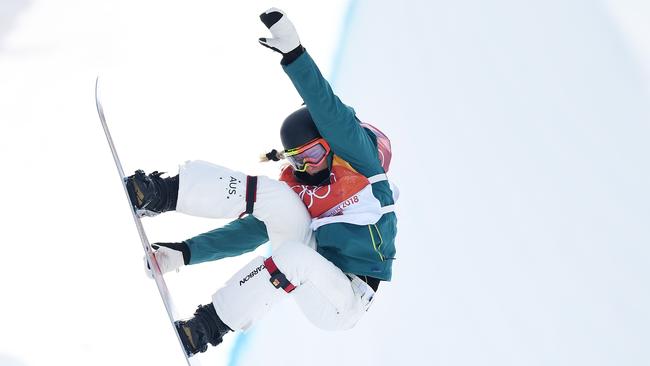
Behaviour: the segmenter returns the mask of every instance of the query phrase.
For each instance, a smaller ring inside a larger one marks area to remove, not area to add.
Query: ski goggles
[[[322,138],[317,138],[297,148],[285,150],[284,155],[296,171],[301,172],[305,172],[309,166],[316,166],[321,164],[327,157],[331,150],[329,144]]]

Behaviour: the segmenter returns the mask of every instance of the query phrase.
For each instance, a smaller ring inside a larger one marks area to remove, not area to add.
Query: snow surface
[[[302,2],[239,2],[224,9],[206,1],[171,2],[62,0],[54,2],[6,0],[0,6],[0,161],[5,171],[0,182],[4,205],[0,275],[0,365],[183,364],[153,283],[142,274],[140,248],[94,109],[92,87],[98,69],[105,79],[104,104],[125,169],[172,170],[183,160],[200,158],[229,165],[251,173],[275,175],[277,166],[256,164],[257,153],[278,145],[277,125],[301,101],[279,68],[277,57],[254,43],[265,32],[256,15],[273,4],[289,11],[307,48],[333,79],[337,93],[366,120],[376,124],[392,138],[395,153],[389,177],[400,187],[398,250],[393,282],[381,285],[374,306],[355,329],[342,333],[323,332],[311,326],[290,301],[273,310],[249,335],[238,356],[229,360],[234,339],[207,354],[203,364],[269,365],[650,365],[650,192],[650,144],[650,52],[647,22],[650,10],[645,2],[566,0],[520,2],[511,0],[435,2],[415,1],[361,1],[341,2],[327,9]],[[180,311],[188,315],[249,257],[189,267],[167,277]],[[145,223],[151,240],[179,240],[219,225],[215,222],[170,213]]]
[[[125,171],[139,169],[175,172],[178,164],[191,159],[203,159],[231,166],[253,174],[277,175],[278,165],[257,163],[260,154],[280,145],[278,128],[285,115],[299,107],[302,102],[279,66],[280,56],[258,44],[257,39],[269,33],[257,16],[272,5],[282,6],[294,20],[310,50],[327,71],[331,68],[346,1],[331,1],[326,9],[315,9],[298,1],[251,1],[225,8],[215,1],[101,1],[97,0],[11,1],[0,3],[0,159],[4,172],[0,184],[3,193],[2,248],[0,271],[0,365],[181,365],[185,363],[153,282],[144,276],[141,248],[95,108],[93,90],[95,77],[100,73],[104,110]],[[166,277],[179,313],[190,316],[198,305],[210,302],[212,294],[240,267],[250,260],[252,255],[188,269]],[[215,228],[225,223],[171,213],[143,223],[151,241],[178,241]],[[201,357],[203,365],[228,364],[236,337],[228,337],[222,346]]]
[[[535,2],[466,0],[450,2],[419,2],[357,1],[346,37],[335,87],[342,99],[355,107],[360,117],[381,127],[393,139],[394,159],[389,177],[400,187],[398,250],[393,283],[381,285],[374,306],[356,328],[345,335],[316,331],[303,319],[293,321],[294,306],[279,310],[260,325],[252,341],[241,365],[261,365],[270,353],[278,365],[335,365],[650,365],[650,169],[650,101],[645,68],[650,62],[640,38],[647,41],[648,7],[644,2],[541,1]],[[285,340],[292,352],[278,352],[272,340],[278,329],[301,336]]]

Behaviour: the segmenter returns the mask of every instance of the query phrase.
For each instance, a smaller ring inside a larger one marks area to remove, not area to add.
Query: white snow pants
[[[221,288],[213,296],[213,303],[220,318],[233,330],[245,330],[266,314],[274,304],[288,297],[294,298],[306,317],[317,327],[327,330],[345,330],[353,327],[370,306],[374,292],[367,284],[354,275],[346,275],[337,267],[315,251],[316,243],[310,227],[311,218],[301,199],[283,182],[262,176],[258,177],[256,200],[252,215],[265,223],[272,247],[272,258],[278,268],[296,288],[290,294],[270,283],[270,272],[264,266],[264,257],[255,258],[238,272]],[[176,211],[191,215],[212,218],[236,218],[246,209],[246,175],[226,168],[202,161],[191,161],[181,166],[179,173],[179,189]]]

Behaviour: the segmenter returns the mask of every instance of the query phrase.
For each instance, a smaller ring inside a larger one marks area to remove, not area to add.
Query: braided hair
[[[281,160],[285,158],[284,151],[279,151],[275,149],[274,149],[269,152],[261,155],[260,156],[260,162],[276,161],[276,162]]]

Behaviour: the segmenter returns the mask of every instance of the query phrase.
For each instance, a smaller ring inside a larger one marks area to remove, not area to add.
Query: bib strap
[[[381,211],[382,215],[390,212],[394,212],[395,210],[395,205],[393,204],[391,205],[389,205],[381,207]]]
[[[368,178],[369,182],[372,184],[382,181],[384,181],[388,180],[387,175],[384,173],[380,174],[379,174],[369,177]]]

